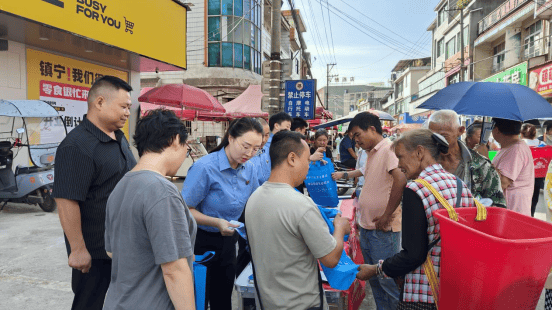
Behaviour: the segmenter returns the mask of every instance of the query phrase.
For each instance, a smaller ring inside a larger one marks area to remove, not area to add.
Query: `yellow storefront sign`
[[[186,68],[186,9],[172,0],[2,0],[0,4],[0,10],[102,42],[145,56],[171,64],[179,67]]]
[[[128,82],[130,77],[127,72],[122,71],[44,52],[31,49],[27,49],[27,81],[28,99],[39,99],[47,102],[56,108],[63,119],[69,131],[82,122],[83,115],[87,113],[87,102],[88,92],[95,80],[105,75],[109,75],[118,77]],[[128,140],[129,134],[128,121],[123,129]],[[36,140],[40,137],[34,137]]]

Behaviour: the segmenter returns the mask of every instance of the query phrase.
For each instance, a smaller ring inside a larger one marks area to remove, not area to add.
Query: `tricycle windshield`
[[[24,123],[26,126],[25,132],[23,136],[28,139],[29,154],[33,164],[40,167],[48,166],[54,164],[55,154],[59,145],[66,135],[66,127],[61,117],[46,117],[44,118],[24,118]]]

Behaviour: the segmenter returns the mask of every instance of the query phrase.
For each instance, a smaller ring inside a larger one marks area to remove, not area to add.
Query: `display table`
[[[355,280],[351,287],[345,291],[333,289],[324,281],[323,287],[329,307],[334,310],[358,310],[365,296],[365,281]],[[341,212],[343,217],[349,218],[351,224],[352,230],[348,241],[344,243],[344,248],[347,254],[352,258],[355,263],[359,264],[363,264],[360,245],[355,227],[355,212],[352,199],[340,201],[338,208]],[[244,306],[243,299],[250,298],[255,300],[255,291],[254,282],[252,276],[252,268],[250,263],[243,272],[238,277],[235,283],[235,288],[238,295],[238,309],[243,310]]]

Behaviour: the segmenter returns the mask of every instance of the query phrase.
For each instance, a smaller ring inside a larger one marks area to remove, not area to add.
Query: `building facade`
[[[419,90],[420,90],[418,82],[431,68],[431,57],[424,58],[400,60],[392,70],[391,77],[391,81],[393,88],[393,104],[386,103],[385,107],[387,112],[394,116],[407,112],[412,114],[415,109],[414,103],[416,103],[419,95]]]
[[[187,53],[188,61],[188,69],[184,72],[177,72],[169,71],[148,73],[142,74],[142,87],[153,87],[169,83],[183,83],[203,89],[207,91],[223,104],[236,98],[250,85],[261,85],[262,74],[262,61],[270,59],[272,1],[268,0],[189,0],[192,10],[189,14],[188,47]],[[301,60],[307,57],[302,54],[297,32],[306,32],[300,13],[297,9],[296,12],[300,25],[295,25],[290,11],[283,11],[281,21],[281,59],[294,59],[293,73],[288,79],[301,79],[306,72],[306,63]]]

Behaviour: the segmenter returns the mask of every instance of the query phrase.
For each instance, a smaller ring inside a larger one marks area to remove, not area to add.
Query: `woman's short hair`
[[[399,144],[402,144],[407,150],[411,152],[415,150],[418,146],[422,146],[429,151],[431,155],[435,160],[439,160],[441,153],[448,153],[448,144],[445,138],[438,134],[434,133],[428,129],[414,129],[406,132],[393,142],[393,146],[395,147]]]
[[[466,136],[469,137],[473,137],[473,136],[478,129],[481,130],[482,128],[482,122],[478,120],[477,120],[470,124],[466,130]]]
[[[537,134],[536,127],[533,125],[528,123],[524,123],[526,124],[523,124],[521,130],[521,135],[524,137],[522,138],[532,139],[530,140],[535,139],[535,138]]]
[[[315,133],[314,140],[316,140],[320,137],[322,136],[326,136],[329,140],[329,135],[327,131],[324,129],[318,129]]]
[[[144,117],[143,117],[138,120],[134,137],[134,144],[138,151],[140,157],[145,153],[151,152],[154,153],[161,153],[167,148],[172,145],[178,134],[179,136],[179,142],[181,145],[185,145],[187,140],[188,134],[185,124],[177,117],[173,111],[162,109],[150,110]]]

